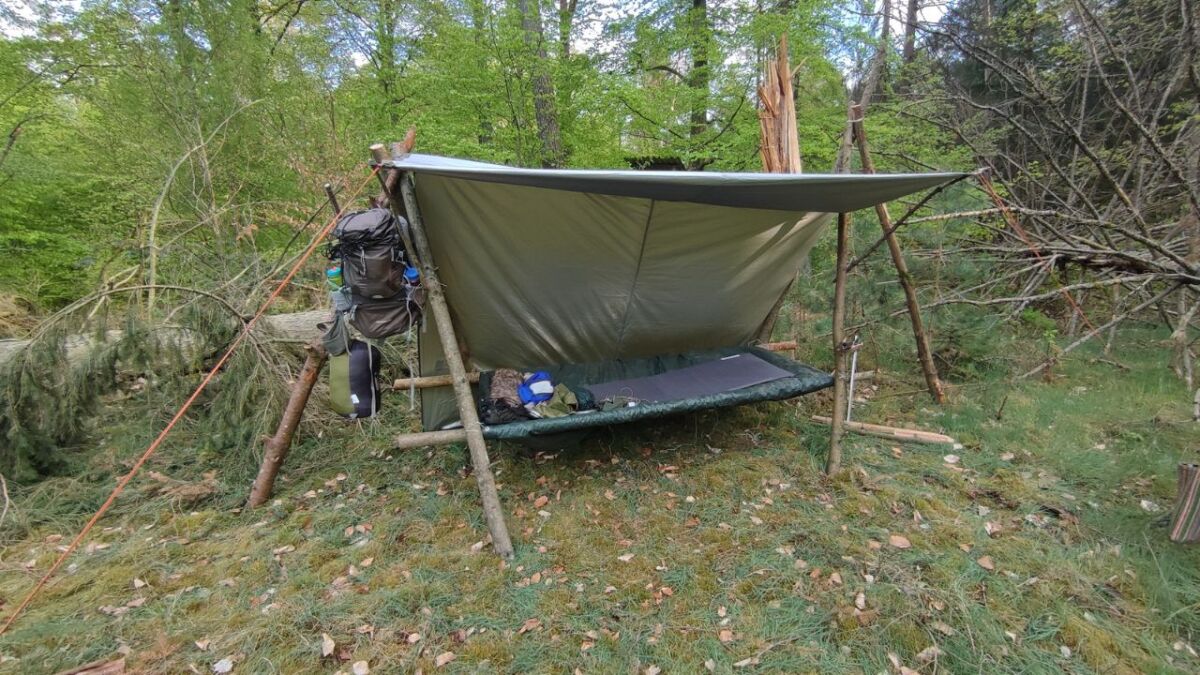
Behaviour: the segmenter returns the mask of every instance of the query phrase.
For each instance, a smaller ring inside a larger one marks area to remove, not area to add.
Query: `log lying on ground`
[[[268,315],[261,318],[261,323],[267,327],[268,331],[289,342],[307,343],[320,335],[316,324],[328,320],[329,310],[316,310],[289,314]],[[73,364],[82,361],[96,345],[97,341],[94,335],[77,335],[66,338],[66,362]],[[29,344],[30,340],[0,340],[0,364],[4,363]],[[186,347],[190,339],[187,331],[177,328],[163,328],[177,335],[180,342]],[[119,330],[108,330],[104,339],[109,342],[120,339],[124,332]]]
[[[954,439],[945,435],[932,432],[851,421],[852,422],[844,422],[844,429],[848,431],[895,440],[932,444],[947,444],[957,446],[961,445]],[[833,420],[828,416],[814,416],[810,419],[818,424],[830,425]]]

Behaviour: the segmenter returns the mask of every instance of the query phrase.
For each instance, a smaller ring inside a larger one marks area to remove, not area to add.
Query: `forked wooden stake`
[[[293,387],[275,435],[266,441],[264,455],[258,475],[252,486],[247,504],[250,509],[263,505],[271,497],[276,477],[290,449],[293,438],[321,369],[328,357],[323,345],[318,341],[305,346],[307,354],[303,367]]]
[[[928,339],[923,323],[914,285],[898,241],[892,229],[892,223],[889,212],[885,204],[876,204],[875,209],[903,291],[916,343],[918,357],[929,391],[935,402],[945,403],[945,394],[932,357]],[[863,124],[862,107],[856,103],[852,108],[852,122],[853,134],[859,149],[863,172],[869,174],[875,173],[875,167],[870,154]]]
[[[837,220],[837,246],[835,288],[833,312],[832,340],[835,362],[830,446],[826,466],[826,475],[832,475],[839,470],[841,459],[841,442],[844,431],[847,381],[847,359],[849,352],[849,344],[844,335],[846,282],[848,258],[850,217],[848,213],[839,213]]]
[[[488,454],[466,369],[462,359],[448,307],[436,269],[415,195],[411,173],[405,172],[398,182],[420,267],[422,283],[427,295],[427,303],[432,311],[449,370],[477,484],[480,492],[486,521],[497,553],[506,560],[513,556],[513,549],[491,468]]]

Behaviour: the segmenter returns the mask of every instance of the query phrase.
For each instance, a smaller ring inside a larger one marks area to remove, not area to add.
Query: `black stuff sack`
[[[359,340],[350,340],[349,349],[342,353],[329,357],[329,393],[331,408],[339,414],[350,419],[370,417],[377,413],[380,407],[380,398],[377,380],[381,362],[381,353],[377,348]]]

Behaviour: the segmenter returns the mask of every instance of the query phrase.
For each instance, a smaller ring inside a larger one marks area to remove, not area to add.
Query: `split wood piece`
[[[409,449],[428,446],[458,443],[467,440],[467,433],[465,429],[453,429],[403,434],[396,437],[394,447],[398,449]]]
[[[416,199],[412,174],[406,171],[400,180],[400,189],[420,265],[421,279],[427,294],[427,303],[432,311],[452,381],[458,407],[487,523],[496,552],[504,559],[513,557],[513,549],[496,486],[471,387],[461,355],[446,299],[444,295]]]
[[[1179,543],[1200,543],[1200,464],[1192,463],[1179,463],[1178,468],[1177,497],[1170,532],[1171,541]]]
[[[792,83],[792,73],[789,62],[787,38],[785,33],[780,38],[774,59],[768,60],[765,70],[765,82],[758,88],[760,132],[760,154],[764,171],[774,173],[802,173],[802,167]]]
[[[764,82],[758,89],[760,132],[760,155],[764,173],[802,173],[802,162],[798,138],[797,121],[787,40],[785,34],[780,37],[774,58],[766,62]],[[759,330],[758,339],[763,342],[770,340],[781,309],[791,288],[795,283],[793,279],[771,308]]]
[[[915,288],[899,243],[892,227],[892,222],[886,205],[880,202],[875,208],[887,244],[903,291],[916,343],[918,357],[931,397],[939,404],[945,402],[945,393],[933,360],[927,334],[924,328]],[[869,149],[863,123],[863,108],[856,103],[852,108],[853,116],[853,134],[858,146],[863,169],[863,173],[872,174],[877,173]]]
[[[798,348],[798,341],[790,341],[770,342],[758,345],[758,348],[768,351],[776,352],[785,351],[796,351]]]
[[[850,216],[846,213],[839,213],[837,220],[837,243],[835,287],[832,324],[832,339],[835,361],[833,395],[833,420],[831,426],[830,446],[825,469],[827,476],[836,473],[840,466],[841,458],[841,440],[844,432],[845,412],[847,405],[847,364],[850,345],[844,334],[846,284],[849,242]]]
[[[252,485],[247,505],[250,509],[263,505],[271,497],[276,477],[289,451],[297,428],[314,386],[318,379],[321,369],[327,358],[327,353],[320,342],[315,342],[305,346],[307,354],[305,361],[298,377],[294,384],[275,435],[266,441],[263,459],[257,477]]]
[[[945,435],[932,432],[858,422],[843,422],[844,428],[849,431],[896,440],[932,444],[947,444],[957,446],[958,442],[951,437]],[[832,424],[836,418],[832,418],[825,416],[814,416],[810,419],[816,423],[828,425]]]

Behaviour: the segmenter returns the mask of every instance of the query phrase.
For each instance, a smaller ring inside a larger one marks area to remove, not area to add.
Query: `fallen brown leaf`
[[[332,638],[326,633],[322,633],[321,638],[321,653],[322,657],[327,657],[332,656],[336,648],[336,644]]]
[[[905,536],[897,534],[893,534],[889,536],[889,544],[893,547],[901,549],[906,549],[911,548],[912,544]]]

